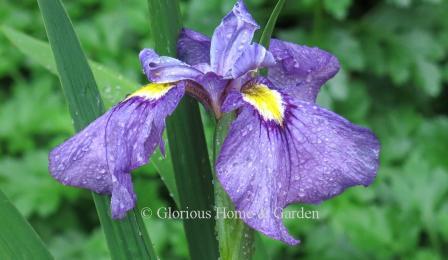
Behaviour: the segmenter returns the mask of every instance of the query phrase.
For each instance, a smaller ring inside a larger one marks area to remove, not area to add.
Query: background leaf
[[[432,96],[436,96],[440,93],[441,89],[442,76],[440,70],[436,65],[425,60],[419,59],[416,64],[416,79],[418,84],[423,87],[426,92],[427,93]]]

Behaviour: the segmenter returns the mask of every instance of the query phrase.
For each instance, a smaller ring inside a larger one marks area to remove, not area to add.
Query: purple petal
[[[269,50],[272,52],[277,63],[277,65],[270,68],[268,77],[278,88],[284,88],[287,93],[301,100],[311,102],[315,102],[316,98],[321,86],[338,72],[340,66],[337,58],[327,52],[317,48],[312,48],[278,40],[272,38]]]
[[[223,19],[220,25],[216,28],[212,37],[210,55],[211,60],[210,63],[213,70],[219,75],[226,76],[242,52],[250,43],[253,37],[254,33],[259,27],[251,16],[243,2],[244,1],[239,0],[232,9]]]
[[[203,90],[206,94],[206,100],[208,100],[210,105],[212,109],[215,113],[215,115],[219,115],[221,113],[220,109],[222,100],[221,99],[223,93],[229,81],[219,76],[212,72],[208,72],[202,77],[198,78],[197,83],[200,84],[195,87],[196,90]],[[199,98],[200,101],[204,99]]]
[[[222,108],[222,112],[227,113],[237,109],[242,106],[245,105],[245,101],[244,101],[240,92],[236,90],[231,90],[226,96],[225,100],[222,105],[221,110]]]
[[[236,61],[233,67],[231,72],[233,78],[237,78],[241,76],[250,71],[255,70],[262,67],[269,67],[275,65],[276,63],[272,54],[259,44],[253,43],[247,47]]]
[[[160,56],[155,53],[152,49],[145,49],[140,52],[139,56],[142,67],[148,79],[153,82],[161,83],[165,83],[174,82],[182,80],[189,79],[193,80],[203,75],[203,73],[189,65],[178,60],[174,58],[164,56]]]
[[[180,34],[177,45],[177,52],[179,59],[191,65],[194,65],[202,63],[210,63],[210,38],[200,33],[187,29],[183,29]]]
[[[243,212],[242,217],[249,226],[273,238],[293,245],[300,242],[290,236],[282,222],[281,213],[288,204],[300,202],[305,203],[317,203],[337,195],[350,186],[359,185],[369,185],[375,177],[378,165],[379,142],[370,130],[352,124],[345,119],[334,113],[318,107],[311,103],[297,100],[282,94],[283,101],[286,105],[282,125],[264,119],[255,107],[247,103],[240,107],[239,114],[233,123],[219,155],[216,166],[217,175],[222,185],[234,203],[237,210]]]
[[[113,218],[121,218],[125,216],[127,211],[134,207],[136,199],[132,184],[130,171],[147,163],[150,155],[154,152],[157,145],[163,146],[162,133],[165,127],[165,118],[174,110],[184,93],[184,84],[179,84],[157,94],[153,91],[148,95],[142,90],[137,91],[125,100],[119,103],[80,132],[53,150],[49,156],[49,170],[54,178],[65,185],[85,188],[101,194],[111,194],[111,208]]]

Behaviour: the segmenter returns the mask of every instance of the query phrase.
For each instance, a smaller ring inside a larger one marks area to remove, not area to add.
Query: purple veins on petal
[[[130,171],[147,163],[158,144],[163,151],[162,133],[165,127],[165,118],[174,110],[184,93],[184,84],[149,84],[134,93],[97,119],[80,132],[50,152],[49,159],[49,170],[54,178],[65,185],[85,188],[98,193],[111,195],[111,209],[113,218],[123,218],[127,212],[134,207],[136,198],[133,188]]]
[[[336,114],[319,107],[309,102],[301,101],[291,97],[279,90],[271,90],[281,93],[281,102],[265,95],[267,91],[261,92],[241,92],[240,100],[235,96],[224,104],[239,104],[239,114],[233,123],[217,160],[216,168],[218,178],[239,211],[243,212],[243,220],[253,228],[271,237],[293,245],[300,242],[290,236],[282,222],[281,213],[286,206],[292,203],[318,203],[339,194],[349,187],[357,185],[369,185],[375,177],[378,165],[379,143],[376,137],[370,130],[355,125]],[[284,103],[284,112],[280,115],[283,123],[264,117],[259,108],[271,109],[276,102]],[[246,103],[247,95],[256,95],[257,102]]]

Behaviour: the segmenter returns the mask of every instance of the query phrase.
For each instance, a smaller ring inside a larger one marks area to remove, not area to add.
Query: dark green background
[[[370,188],[357,187],[330,201],[307,208],[319,211],[319,220],[296,219],[285,221],[291,233],[302,240],[301,246],[291,247],[263,237],[265,248],[273,259],[297,258],[322,259],[406,258],[417,259],[442,259],[448,255],[448,119],[445,115],[448,111],[448,1],[436,0],[392,0],[370,1],[332,0],[288,0],[274,33],[276,37],[301,44],[314,45],[332,52],[341,60],[342,68],[337,77],[330,81],[319,95],[318,102],[359,124],[371,127],[379,137],[382,144],[380,172],[377,179]],[[58,259],[108,259],[108,252],[89,192],[60,185],[49,176],[47,169],[47,154],[50,149],[73,134],[72,124],[56,77],[17,50],[0,31],[0,187],[31,223]],[[138,82],[145,83],[137,57],[140,48],[153,46],[150,35],[147,16],[147,2],[143,0],[122,1],[66,0],[65,4],[88,57],[113,69]],[[13,1],[0,1],[0,23],[46,41],[45,32],[36,1],[31,0]],[[163,259],[184,259],[188,252],[182,225],[179,220],[146,219],[155,248]],[[201,0],[182,1],[182,9],[185,24],[189,27],[210,35],[224,14],[230,9],[235,1]],[[158,207],[175,206],[155,170],[148,166],[136,172],[134,177],[141,208],[148,206],[155,211]],[[275,1],[261,0],[246,0],[248,7],[260,24],[264,23],[273,7]],[[212,126],[208,121],[206,133],[211,134]]]

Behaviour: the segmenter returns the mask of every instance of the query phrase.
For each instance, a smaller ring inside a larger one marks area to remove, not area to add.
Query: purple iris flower
[[[178,43],[178,53],[180,60],[157,55],[153,50],[145,49],[140,53],[140,60],[146,75],[151,82],[129,96],[70,139],[54,149],[49,155],[51,175],[63,184],[90,189],[98,193],[111,195],[111,209],[113,218],[121,218],[135,206],[136,198],[132,185],[130,171],[147,163],[157,146],[164,152],[162,134],[165,127],[165,118],[171,114],[185,93],[195,97],[219,118],[225,113],[235,111],[237,116],[233,123],[225,140],[215,166],[219,181],[234,203],[246,223],[253,228],[271,237],[293,245],[300,242],[288,234],[278,214],[288,205],[294,203],[317,203],[335,196],[354,185],[369,185],[376,175],[380,145],[376,137],[370,130],[353,124],[342,117],[315,104],[316,98],[321,86],[339,71],[339,63],[335,57],[322,50],[272,39],[269,50],[251,41],[258,26],[240,0],[226,16],[215,30],[211,39],[197,32],[185,29],[181,32]],[[267,77],[258,76],[257,71],[264,66],[270,69]]]

